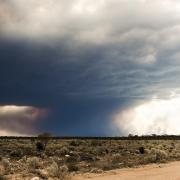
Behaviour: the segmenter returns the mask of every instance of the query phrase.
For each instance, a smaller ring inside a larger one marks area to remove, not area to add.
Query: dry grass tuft
[[[27,159],[27,165],[30,171],[33,171],[39,168],[40,166],[40,162],[39,158],[35,157],[31,157]]]
[[[59,180],[64,180],[69,178],[68,174],[68,170],[67,166],[63,165],[63,166],[58,165],[56,162],[53,162],[48,169],[49,174],[51,177],[55,177],[61,179]]]

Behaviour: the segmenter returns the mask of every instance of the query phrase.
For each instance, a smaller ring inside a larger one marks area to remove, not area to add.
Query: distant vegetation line
[[[57,140],[55,139],[79,139],[81,140],[86,139],[90,139],[107,140],[162,140],[180,140],[180,135],[148,135],[140,136],[134,135],[136,136],[130,135],[128,136],[112,137],[105,137],[101,136],[97,137],[93,136],[56,136],[46,137],[30,136],[0,136],[0,139],[39,139],[44,138]]]

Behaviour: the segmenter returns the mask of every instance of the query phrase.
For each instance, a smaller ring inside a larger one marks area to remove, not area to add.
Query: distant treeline
[[[144,136],[133,135],[129,134],[131,135],[124,137],[126,136],[116,137],[97,137],[89,136],[91,137],[81,136],[60,136],[42,137],[37,137],[33,136],[31,137],[27,136],[21,137],[23,136],[0,136],[0,139],[24,139],[34,140],[44,138],[55,140],[72,140],[76,139],[81,140],[99,140],[180,140],[180,135],[154,135],[156,134],[150,135],[142,135]]]

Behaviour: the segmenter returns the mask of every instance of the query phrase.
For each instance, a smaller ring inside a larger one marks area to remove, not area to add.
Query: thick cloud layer
[[[34,108],[36,107],[21,106],[10,105],[6,106],[0,106],[0,134],[8,136],[9,135],[31,135],[37,133],[39,133],[38,132],[35,125],[37,120],[39,120],[47,116],[48,110],[44,109]]]
[[[0,103],[5,104],[13,104],[50,108],[54,113],[50,119],[36,125],[42,130],[52,131],[57,134],[84,135],[113,135],[116,131],[113,119],[114,115],[118,114],[127,108],[133,107],[141,100],[144,104],[154,98],[162,100],[165,99],[170,99],[172,94],[177,95],[180,93],[180,88],[178,85],[180,82],[179,61],[180,33],[180,2],[177,0],[158,0],[154,1],[146,0],[134,0],[133,2],[128,0],[99,0],[95,1],[85,0],[64,1],[52,0],[30,0],[26,1],[22,0],[1,0],[0,5],[0,78],[1,82]],[[124,130],[119,127],[118,134],[123,134]],[[74,121],[76,126],[72,128]]]

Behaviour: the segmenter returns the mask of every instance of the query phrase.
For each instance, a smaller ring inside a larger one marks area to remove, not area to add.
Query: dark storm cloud
[[[63,1],[50,0],[36,1],[10,0],[0,2],[0,64],[1,62],[0,71],[0,103],[5,105],[8,104],[27,105],[39,107],[45,107],[51,109],[54,113],[51,118],[43,123],[39,123],[37,129],[46,130],[51,130],[56,133],[75,134],[110,135],[114,133],[111,127],[111,115],[115,113],[118,109],[123,110],[130,104],[135,104],[140,101],[146,101],[155,98],[164,98],[168,99],[173,94],[179,94],[180,88],[176,85],[180,83],[179,65],[180,27],[179,21],[180,19],[180,4],[178,1],[160,0],[153,2],[149,0],[122,1],[114,0],[109,1],[99,0],[95,2],[87,0]]]

